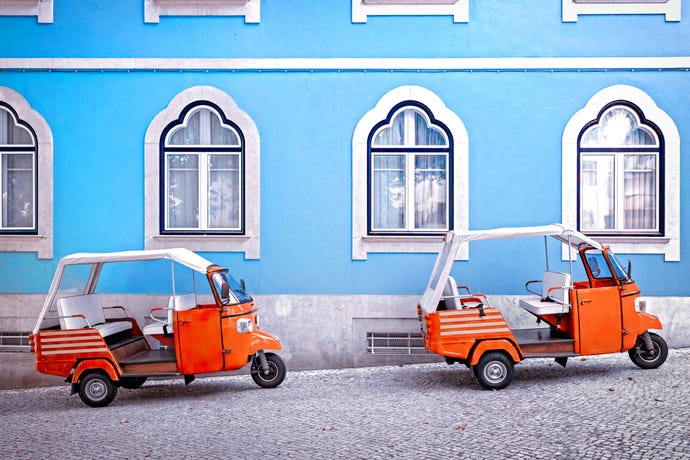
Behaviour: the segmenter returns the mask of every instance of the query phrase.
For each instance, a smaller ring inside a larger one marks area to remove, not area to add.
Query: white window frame
[[[240,109],[231,97],[218,88],[207,86],[196,86],[183,91],[174,97],[167,107],[156,116],[148,127],[145,138],[145,249],[162,249],[183,246],[195,251],[210,252],[243,252],[246,259],[258,259],[260,255],[260,142],[258,129],[248,114]],[[160,234],[160,192],[160,145],[162,133],[171,122],[177,119],[185,108],[194,101],[208,101],[218,106],[228,120],[237,125],[244,137],[244,220],[244,234]]]
[[[465,23],[469,22],[469,0],[352,0],[352,23],[366,23],[369,16],[436,15],[448,15],[453,16],[453,22],[460,23]]]
[[[144,15],[146,23],[159,23],[161,16],[243,16],[246,23],[260,23],[260,0],[144,0]]]
[[[53,0],[0,0],[0,16],[36,16],[38,23],[53,23]]]
[[[664,254],[665,261],[680,261],[680,139],[678,130],[671,117],[658,107],[652,98],[640,89],[626,85],[615,85],[598,91],[569,121],[564,130],[562,140],[562,222],[567,226],[575,228],[577,224],[578,169],[578,140],[579,134],[586,124],[597,118],[600,111],[607,105],[616,101],[627,101],[638,107],[649,121],[653,122],[660,130],[664,138],[664,170],[657,173],[664,175],[664,202],[658,204],[664,208],[664,233],[663,237],[649,236],[610,236],[596,237],[597,240],[609,245],[617,253]],[[565,248],[562,254],[564,260],[568,258],[568,252]]]
[[[385,94],[374,107],[361,118],[354,130],[352,150],[353,154],[352,161],[353,180],[352,197],[353,238],[352,253],[352,260],[366,260],[369,253],[430,253],[437,252],[442,246],[442,236],[400,235],[368,235],[367,223],[368,207],[368,192],[367,187],[369,135],[381,121],[385,119],[394,107],[405,101],[416,101],[427,107],[436,119],[445,124],[453,137],[453,171],[448,171],[448,175],[453,177],[453,189],[447,192],[453,194],[453,209],[448,211],[453,213],[453,225],[455,230],[468,230],[468,157],[469,143],[467,131],[462,121],[454,112],[450,110],[438,96],[426,88],[411,85],[396,88]],[[469,251],[467,243],[463,243],[455,260],[467,260]]]
[[[0,100],[13,108],[19,119],[31,126],[36,136],[37,156],[37,185],[35,189],[37,204],[34,217],[38,223],[36,235],[0,235],[0,252],[36,252],[39,259],[52,259],[53,255],[53,139],[51,130],[43,117],[31,107],[24,97],[18,93],[6,87],[0,86]]]
[[[681,20],[681,0],[576,0],[562,0],[562,22],[578,22],[578,15],[604,15],[627,14],[637,14],[650,15],[663,14],[667,22],[676,22]]]

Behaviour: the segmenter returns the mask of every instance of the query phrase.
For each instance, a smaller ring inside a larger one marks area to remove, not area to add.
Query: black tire
[[[666,360],[668,353],[668,348],[664,339],[660,336],[654,333],[648,332],[653,345],[653,350],[649,351],[641,335],[638,338],[635,347],[629,350],[628,353],[630,358],[634,364],[643,369],[655,369],[662,365]]]
[[[268,372],[262,372],[260,366],[259,358],[255,355],[251,376],[256,384],[263,388],[274,388],[280,385],[284,380],[286,373],[286,368],[282,359],[277,355],[273,353],[265,353],[265,355],[269,368]]]
[[[119,386],[126,389],[137,389],[143,385],[146,381],[148,377],[124,377],[119,380]]]
[[[100,371],[91,371],[82,377],[79,384],[79,396],[84,403],[92,407],[103,407],[108,405],[115,397],[117,393],[117,387],[106,374]]]
[[[478,363],[473,369],[475,377],[484,388],[494,390],[502,389],[506,387],[512,382],[514,374],[514,364],[511,359],[501,352],[491,351],[483,354]]]

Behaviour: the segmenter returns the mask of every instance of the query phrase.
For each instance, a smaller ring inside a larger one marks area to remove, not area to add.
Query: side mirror
[[[628,259],[627,268],[627,272],[626,274],[628,279],[633,279],[631,278],[631,274],[632,266],[631,261],[632,260]]]

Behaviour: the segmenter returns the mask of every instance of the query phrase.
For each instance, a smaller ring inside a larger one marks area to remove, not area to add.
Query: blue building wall
[[[212,85],[227,93],[257,124],[261,141],[261,257],[250,261],[237,253],[210,254],[208,258],[229,268],[257,294],[421,294],[434,262],[434,254],[370,254],[365,261],[352,261],[352,135],[357,122],[389,90],[404,85],[418,85],[433,92],[464,121],[469,137],[469,225],[471,229],[542,224],[561,221],[561,139],[566,122],[599,90],[620,83],[644,90],[676,122],[681,138],[681,183],[690,171],[684,157],[690,146],[690,74],[686,68],[642,71],[593,69],[589,70],[432,71],[422,69],[387,71],[286,69],[232,71],[228,70],[124,69],[28,70],[18,67],[0,71],[0,84],[19,93],[46,119],[54,138],[54,260],[39,260],[31,253],[0,253],[0,293],[45,293],[59,258],[72,252],[141,249],[144,243],[144,135],[152,119],[180,92],[195,85]],[[163,17],[158,25],[143,23],[143,0],[109,1],[56,0],[53,24],[37,24],[35,18],[0,17],[0,58],[356,58],[683,57],[690,56],[690,24],[687,19],[676,23],[665,22],[662,16],[584,16],[576,23],[562,23],[559,1],[471,2],[469,24],[453,23],[449,17],[371,17],[366,24],[352,24],[349,1],[263,0],[260,24],[245,24],[240,17]],[[470,260],[456,265],[456,278],[488,294],[523,294],[523,283],[543,270],[540,241],[478,243],[470,248]],[[665,262],[662,255],[631,255],[635,277],[646,295],[689,296],[690,235],[687,187],[681,190],[681,262]],[[132,290],[159,291],[132,274]]]

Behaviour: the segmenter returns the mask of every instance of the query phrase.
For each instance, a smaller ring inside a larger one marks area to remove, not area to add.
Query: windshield
[[[240,283],[231,276],[227,270],[222,270],[213,274],[212,276],[214,287],[223,305],[228,305],[232,304],[245,303],[251,301],[252,299],[245,291]]]
[[[592,275],[596,279],[612,278],[613,276],[601,250],[593,249],[586,251],[586,261]],[[627,278],[626,272],[623,269],[613,254],[614,253],[609,252],[609,259],[618,279],[622,280]]]

